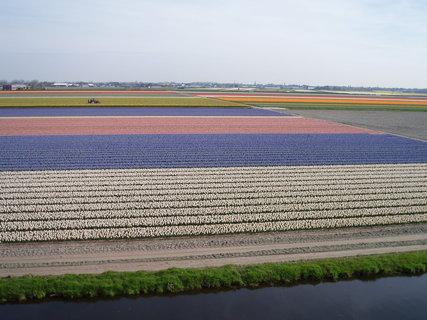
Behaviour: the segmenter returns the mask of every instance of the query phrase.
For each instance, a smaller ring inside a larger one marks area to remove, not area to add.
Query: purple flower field
[[[12,108],[0,108],[0,117],[47,117],[92,116],[161,116],[223,116],[225,117],[230,116],[265,117],[263,116],[277,117],[292,116],[289,114],[280,113],[267,110],[238,108],[179,108],[169,108],[165,107],[159,108],[124,107],[120,108],[106,107],[99,107],[97,108]]]
[[[179,134],[150,134],[148,135],[111,135],[55,136],[20,136],[0,137],[0,146],[2,150],[0,161],[0,171],[39,170],[106,169],[139,168],[208,167],[253,166],[315,165],[403,163],[427,163],[427,143],[391,135],[351,134]]]

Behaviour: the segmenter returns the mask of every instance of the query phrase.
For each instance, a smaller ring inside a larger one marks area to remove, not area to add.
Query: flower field
[[[427,164],[403,165],[303,166],[211,168],[104,170],[48,171],[3,172],[1,176],[3,182],[0,214],[2,229],[1,241],[31,241],[155,237],[247,232],[282,231],[289,230],[419,222],[427,222]]]
[[[314,165],[420,163],[427,163],[427,143],[390,135],[368,134],[170,134],[118,135],[54,135],[24,136],[0,136],[0,144],[2,148],[2,156],[0,160],[0,171],[103,169],[117,169],[199,167],[225,167]]]
[[[145,95],[134,97],[103,97],[96,106],[101,108],[106,107],[194,107],[232,107],[236,108],[245,106],[239,103],[220,100],[216,100],[194,96],[156,96],[151,97]],[[6,92],[0,91],[0,109],[5,108],[39,108],[46,107],[55,108],[82,107],[86,108],[89,106],[87,102],[89,98],[83,97],[58,97],[54,96],[32,97],[25,97],[25,92],[19,93],[24,97],[8,97]],[[87,92],[88,97],[99,94],[105,94],[106,92],[98,92]],[[125,94],[132,94],[130,91]],[[29,91],[28,94],[33,93]]]
[[[1,120],[0,134],[4,136],[29,135],[95,135],[124,134],[249,134],[301,133],[305,134],[320,133],[356,133],[367,132],[374,133],[373,131],[325,122],[321,120],[291,117],[183,117],[84,117],[77,121],[73,118],[61,118],[53,120],[49,118],[20,118]]]
[[[392,97],[369,97],[351,96],[329,95],[321,95],[317,96],[311,95],[291,95],[269,94],[200,94],[201,97],[210,98],[231,102],[235,102],[258,106],[262,106],[285,107],[289,109],[326,109],[371,110],[386,110],[427,111],[427,101],[426,97],[420,98]]]
[[[359,128],[256,109],[128,108],[65,108],[61,109],[0,109],[0,242],[11,242],[106,239],[187,236],[348,227],[427,222],[427,143]]]
[[[207,108],[171,107],[164,106],[163,108],[149,107],[140,108],[128,107],[113,108],[107,107],[66,108],[33,108],[29,109],[15,108],[7,108],[0,111],[1,118],[29,118],[78,117],[82,118],[87,117],[94,117],[98,118],[103,117],[204,117],[289,117],[289,114],[277,113],[266,110],[258,109],[230,108],[209,107]]]

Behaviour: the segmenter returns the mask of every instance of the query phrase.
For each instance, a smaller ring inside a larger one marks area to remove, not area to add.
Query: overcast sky
[[[8,80],[83,81],[133,81],[152,82],[165,81],[186,82],[199,81],[328,85],[374,86],[427,88],[427,0],[256,0],[120,0],[0,0],[0,79]]]

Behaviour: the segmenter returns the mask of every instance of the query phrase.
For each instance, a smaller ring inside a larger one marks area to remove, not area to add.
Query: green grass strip
[[[367,105],[347,104],[343,105],[335,104],[325,105],[327,104],[311,105],[298,104],[276,103],[246,103],[253,106],[262,107],[281,107],[289,109],[312,110],[361,110],[384,111],[412,111],[425,112],[427,111],[427,107],[423,106],[406,106],[398,105],[394,106],[376,105]]]
[[[417,107],[419,108],[405,107],[335,107],[337,106],[329,107],[325,107],[327,106],[321,107],[318,106],[314,107],[306,107],[296,106],[294,107],[286,106],[287,109],[313,110],[356,110],[362,111],[366,110],[377,111],[401,111],[422,112],[427,112],[427,108],[423,108]]]
[[[250,104],[263,105],[280,105],[303,106],[309,106],[307,107],[315,106],[313,107],[322,106],[345,106],[376,107],[380,107],[389,108],[398,107],[427,108],[427,104],[418,104],[420,105],[412,104],[407,104],[403,103],[395,104],[379,104],[372,103],[368,104],[364,103],[343,103],[345,102],[339,103],[329,103],[331,102],[325,103],[321,102],[317,103],[295,102],[286,102],[280,101],[278,102],[261,102],[263,103],[255,102],[250,102]]]
[[[133,272],[108,272],[96,275],[83,274],[58,276],[36,276],[10,277],[0,279],[0,301],[4,303],[9,302],[20,302],[55,297],[69,299],[82,298],[109,297],[121,295],[176,293],[207,288],[224,288],[253,287],[263,285],[271,285],[296,284],[306,281],[337,280],[377,276],[412,275],[426,272],[427,266],[427,251],[359,257],[327,259],[289,263],[269,263],[257,265],[243,266],[229,265],[221,267],[198,269],[181,269],[175,268],[154,272],[143,271]]]

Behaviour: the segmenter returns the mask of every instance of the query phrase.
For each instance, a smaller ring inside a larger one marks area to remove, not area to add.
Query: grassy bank
[[[42,299],[48,297],[60,297],[70,299],[92,297],[110,297],[118,295],[126,295],[168,293],[173,293],[210,288],[229,288],[265,285],[296,284],[302,281],[334,280],[373,276],[395,275],[402,274],[418,274],[427,271],[427,252],[418,252],[338,259],[327,259],[307,262],[287,263],[275,264],[271,263],[249,266],[238,266],[232,265],[221,267],[201,269],[171,269],[155,272],[140,271],[136,272],[108,272],[97,275],[31,276],[0,279],[0,300],[2,303]]]

